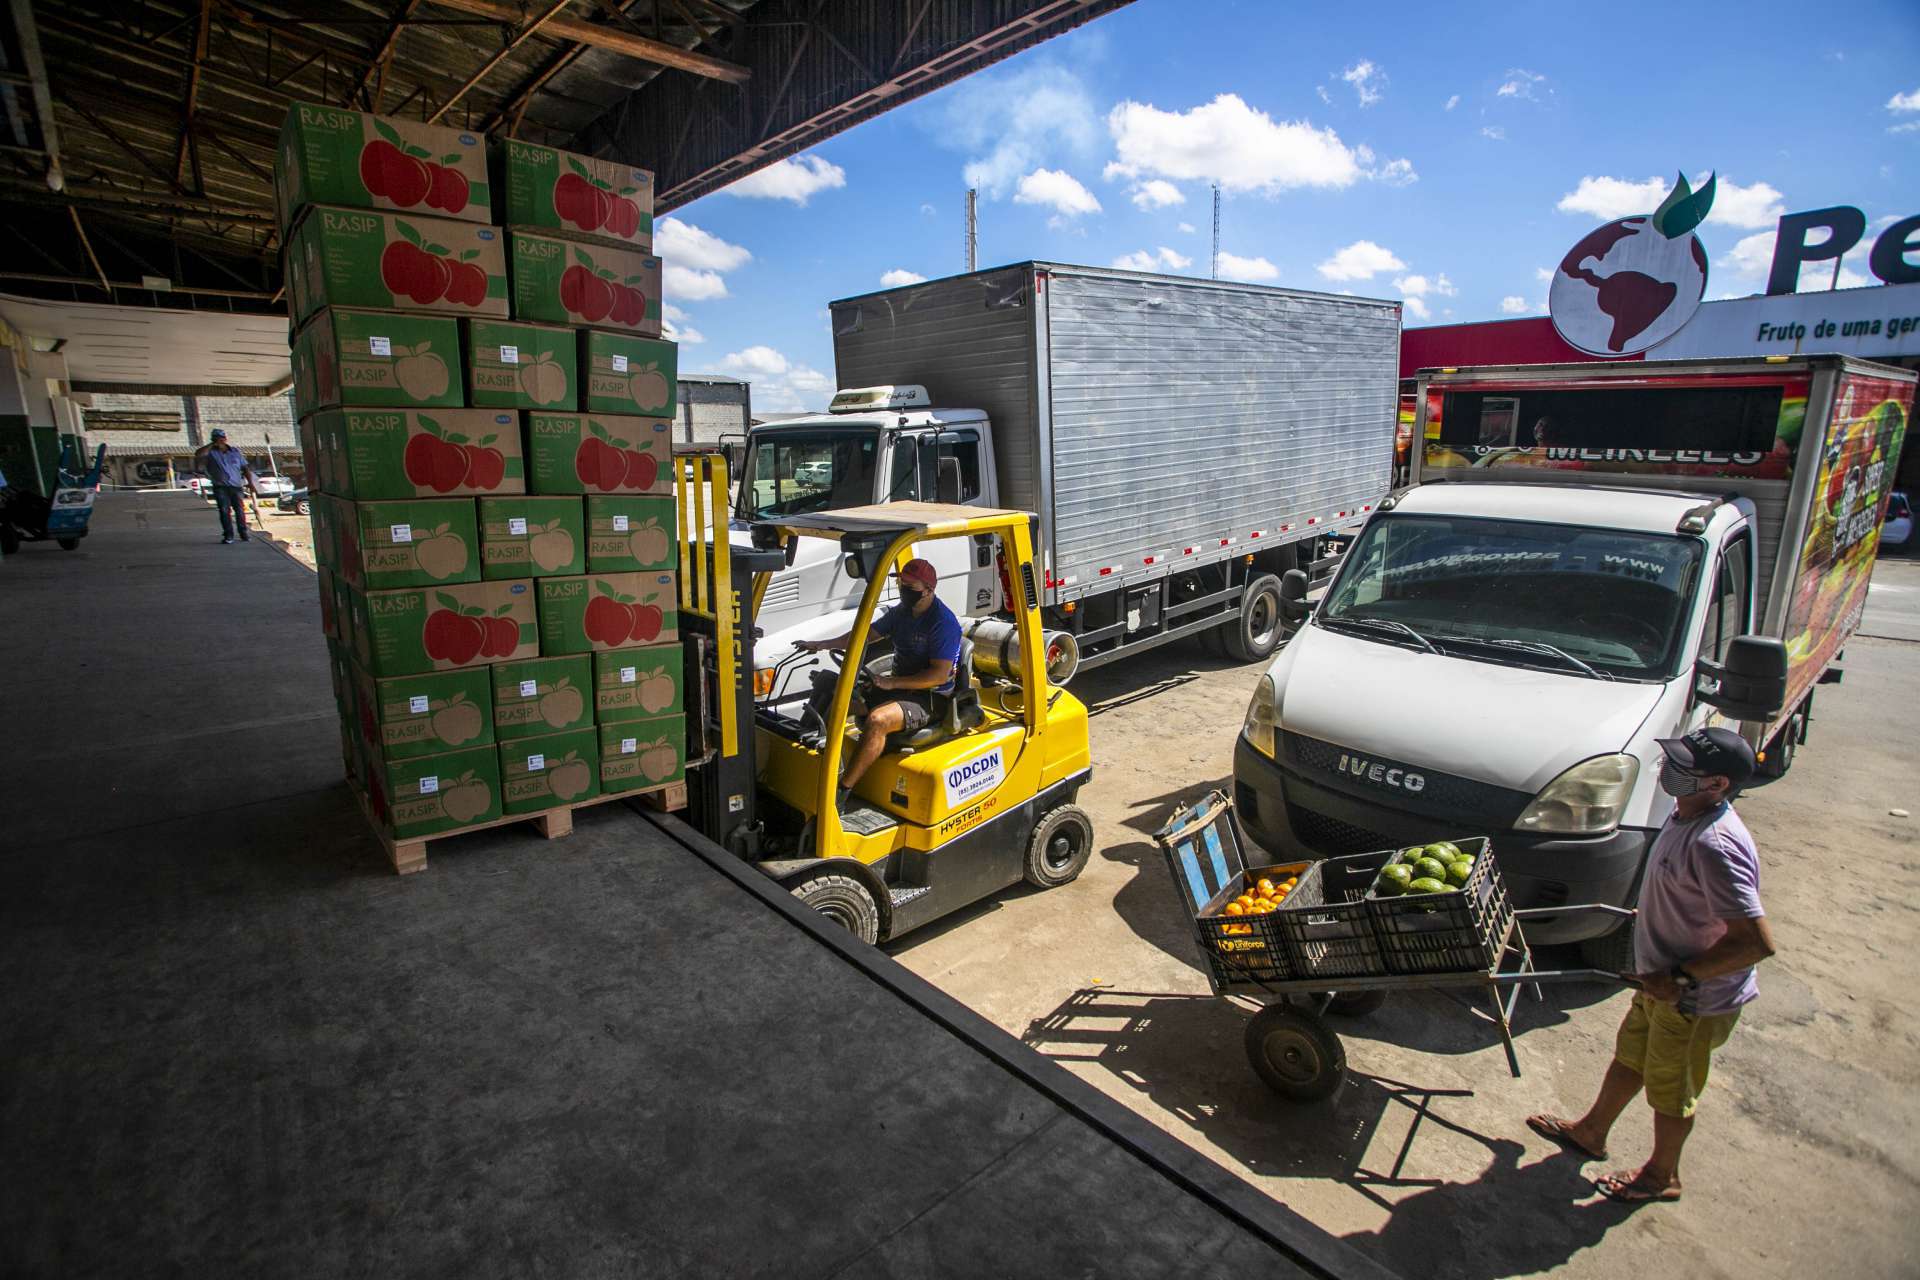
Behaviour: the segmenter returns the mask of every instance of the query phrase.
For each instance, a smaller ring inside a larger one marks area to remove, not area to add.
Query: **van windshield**
[[[1605,678],[1664,679],[1672,673],[1703,552],[1699,540],[1665,535],[1470,517],[1391,515],[1374,520],[1359,536],[1319,614],[1320,623],[1390,643],[1424,642],[1460,658],[1588,672]]]
[[[741,516],[750,520],[768,520],[782,516],[873,504],[876,498],[875,473],[880,437],[876,430],[856,428],[828,429],[816,431],[771,433],[754,437],[745,466],[739,502]]]

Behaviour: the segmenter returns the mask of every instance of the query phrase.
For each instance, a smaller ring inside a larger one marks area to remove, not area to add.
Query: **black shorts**
[[[899,704],[902,710],[903,732],[916,732],[929,724],[931,716],[931,692],[919,690],[902,690],[898,691],[883,691],[890,695],[888,700]]]

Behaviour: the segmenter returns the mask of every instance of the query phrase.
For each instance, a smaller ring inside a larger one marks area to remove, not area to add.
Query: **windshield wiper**
[[[1513,639],[1500,639],[1465,636],[1455,636],[1448,639],[1471,644],[1508,649],[1551,656],[1592,678],[1611,681],[1615,677],[1610,673],[1599,669],[1561,649],[1545,642]]]
[[[1442,651],[1428,638],[1406,624],[1396,620],[1363,616],[1345,616],[1337,615],[1330,618],[1325,616],[1320,619],[1323,625],[1336,624],[1384,628],[1411,639],[1427,651],[1440,656]]]

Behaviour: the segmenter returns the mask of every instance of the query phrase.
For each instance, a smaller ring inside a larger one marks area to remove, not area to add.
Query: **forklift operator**
[[[866,710],[859,750],[841,776],[838,794],[838,808],[845,811],[855,785],[882,753],[888,735],[901,731],[914,732],[930,723],[933,693],[952,694],[962,639],[961,625],[948,606],[936,598],[937,572],[927,560],[915,558],[902,567],[894,579],[902,601],[872,624],[867,641],[883,635],[893,642],[892,672],[872,678],[877,688],[898,694],[894,699]],[[844,648],[853,639],[851,631],[834,638],[800,642],[797,647],[808,652]]]

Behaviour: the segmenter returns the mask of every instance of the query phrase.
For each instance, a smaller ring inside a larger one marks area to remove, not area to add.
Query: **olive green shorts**
[[[1712,1015],[1687,1015],[1674,1006],[1637,991],[1616,1036],[1615,1059],[1641,1075],[1647,1100],[1657,1113],[1682,1118],[1691,1118],[1708,1078],[1711,1054],[1726,1042],[1739,1019],[1739,1011]]]

